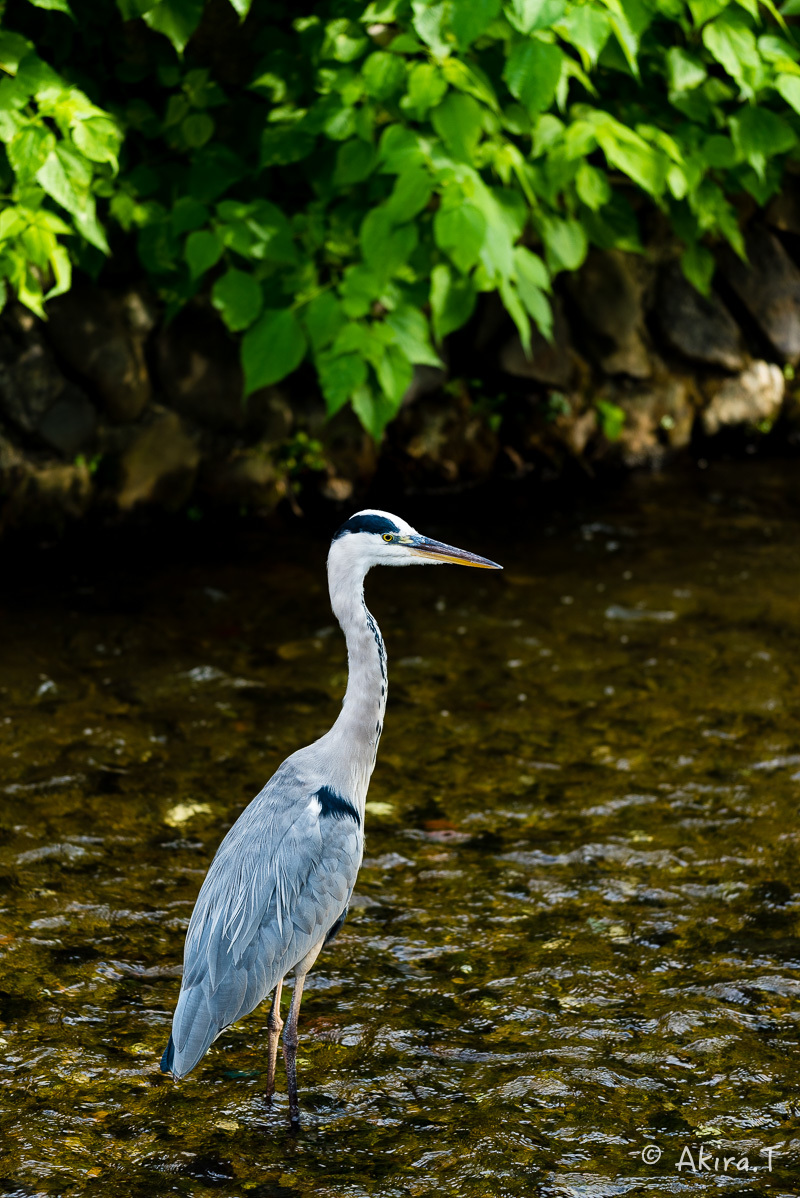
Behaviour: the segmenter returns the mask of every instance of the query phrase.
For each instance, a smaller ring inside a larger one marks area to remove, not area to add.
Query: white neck
[[[378,626],[365,604],[363,589],[364,569],[346,553],[337,553],[335,545],[327,562],[331,605],[346,638],[348,654],[348,682],[341,712],[330,731],[324,738],[327,750],[336,766],[337,781],[345,797],[355,800],[362,812],[371,775],[374,769],[386,705],[388,685],[385,647]]]

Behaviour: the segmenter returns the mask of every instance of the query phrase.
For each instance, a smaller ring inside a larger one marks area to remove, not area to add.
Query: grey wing
[[[360,863],[363,844],[357,819],[325,819],[312,788],[281,771],[248,807],[221,844],[202,887],[190,921],[185,948],[183,984],[173,1021],[172,1037],[161,1065],[182,1078],[195,1066],[221,1031],[261,1003],[281,978],[327,935],[348,904]]]

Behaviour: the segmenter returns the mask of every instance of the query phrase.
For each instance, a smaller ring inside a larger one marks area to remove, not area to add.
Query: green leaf
[[[27,182],[35,176],[55,149],[56,141],[55,137],[44,124],[28,124],[5,146],[8,160],[20,183]]]
[[[384,395],[391,403],[395,411],[399,409],[404,395],[411,383],[413,376],[413,367],[400,346],[392,344],[386,347],[383,354],[375,368],[378,381]]]
[[[704,295],[709,295],[716,263],[712,252],[705,246],[695,242],[685,250],[681,257],[681,267],[686,278],[691,283]]]
[[[550,280],[546,267],[540,258],[525,247],[517,246],[514,250],[514,260],[517,288],[524,307],[544,336],[549,338],[552,332],[553,319],[551,306],[546,294],[550,289]]]
[[[202,202],[210,202],[224,193],[232,183],[239,180],[246,172],[244,164],[238,156],[226,146],[212,142],[193,155],[190,169],[188,193],[194,198]]]
[[[609,15],[604,11],[596,8],[588,3],[570,8],[558,22],[558,32],[577,49],[581,56],[584,69],[588,70],[596,65],[599,57],[611,33],[611,24]]]
[[[431,118],[434,128],[444,142],[453,157],[468,163],[472,161],[482,133],[483,109],[475,99],[468,95],[451,92],[431,114]]]
[[[107,256],[110,252],[104,230],[97,219],[94,199],[90,197],[87,201],[85,206],[73,213],[73,221],[76,228],[88,242]]]
[[[483,34],[500,12],[501,0],[459,0],[451,7],[450,26],[461,48],[465,49]]]
[[[48,230],[32,221],[23,231],[20,236],[20,242],[30,262],[43,270],[47,268],[49,259],[56,246],[55,236]]]
[[[215,232],[201,230],[190,233],[186,240],[184,255],[190,271],[191,279],[197,279],[218,262],[225,248],[221,239]]]
[[[72,12],[66,0],[29,0],[29,3],[38,8],[42,9],[62,12],[74,19]]]
[[[440,103],[448,89],[448,83],[442,72],[441,68],[431,63],[423,62],[414,65],[408,75],[407,88],[407,95],[403,102],[403,107],[410,107],[416,110],[420,115],[424,115],[430,108]]]
[[[607,175],[602,171],[586,162],[582,162],[578,168],[575,178],[576,189],[579,197],[583,203],[593,211],[597,211],[611,199],[611,187]]]
[[[155,7],[160,0],[116,0],[116,5],[124,22],[127,21],[138,19]]]
[[[245,378],[245,396],[263,387],[279,382],[299,366],[306,352],[306,337],[295,313],[289,308],[279,309],[267,309],[245,335],[242,342],[242,361]]]
[[[796,113],[800,114],[800,76],[785,74],[779,74],[774,85],[776,89],[782,97]]]
[[[0,213],[0,243],[17,236],[30,220],[26,211],[18,207],[6,207]],[[69,230],[65,226],[65,231]]]
[[[170,41],[178,54],[182,55],[184,48],[197,27],[203,12],[204,0],[161,0],[158,4],[143,15],[143,19],[150,28],[165,35]]]
[[[376,396],[368,385],[364,384],[356,390],[351,399],[352,407],[364,427],[376,441],[380,441],[386,426],[396,414],[397,408],[390,400],[381,395]]]
[[[407,260],[418,242],[418,230],[415,224],[405,224],[398,228],[394,227],[386,206],[382,205],[371,210],[362,222],[359,238],[365,261],[376,273],[386,280],[390,279]]]
[[[526,283],[544,292],[549,292],[551,288],[550,276],[546,267],[540,256],[534,253],[526,247],[521,245],[515,247],[513,253],[515,270],[518,282],[524,279]]]
[[[574,271],[583,263],[588,248],[587,237],[583,225],[575,220],[551,217],[542,219],[541,228],[547,264],[552,275],[562,270]]]
[[[792,149],[797,143],[797,138],[789,123],[769,109],[752,106],[742,106],[738,116],[732,118],[730,122],[734,142],[741,156],[750,163],[758,176],[763,180],[767,159]]]
[[[406,69],[402,60],[397,55],[384,51],[376,51],[367,57],[361,65],[361,72],[367,94],[383,102],[400,89],[405,79]]]
[[[340,303],[329,290],[314,297],[304,309],[303,320],[313,352],[317,354],[334,340],[345,323],[345,319]]]
[[[728,169],[736,164],[738,156],[736,148],[731,138],[718,135],[713,135],[705,141],[702,148],[703,159],[708,166],[718,169]]]
[[[114,121],[107,117],[98,116],[76,122],[72,129],[72,138],[76,146],[87,158],[97,163],[110,162],[116,170],[118,154],[122,138],[120,130]]]
[[[434,219],[434,235],[437,246],[446,253],[462,273],[467,273],[477,261],[486,240],[487,230],[487,222],[483,213],[472,202],[464,201],[454,206],[441,206]]]
[[[702,33],[703,43],[715,59],[740,86],[744,94],[751,95],[753,74],[760,68],[761,62],[753,32],[748,26],[743,15],[736,12],[726,11],[704,27]]]
[[[448,334],[462,327],[468,321],[474,309],[478,293],[470,276],[456,274],[447,264],[441,263],[434,267],[431,273],[430,298],[434,332],[437,341],[441,342]]]
[[[382,270],[375,270],[363,263],[357,263],[346,268],[339,289],[342,309],[346,316],[355,318],[365,316],[379,299],[382,292],[387,283],[387,279]]]
[[[67,173],[62,157],[55,150],[48,155],[44,163],[36,173],[36,179],[48,195],[53,198],[73,215],[83,207],[83,201],[76,191]]]
[[[613,442],[618,440],[624,427],[626,419],[625,410],[618,405],[606,400],[598,399],[595,403],[599,418],[601,430],[606,439]]]
[[[526,311],[515,288],[510,280],[502,279],[498,288],[503,305],[517,327],[521,342],[526,355],[530,355],[531,339],[530,322]]]
[[[187,196],[181,196],[175,203],[171,215],[171,230],[174,236],[180,236],[187,232],[200,229],[206,224],[209,218],[208,209],[197,201]]]
[[[205,113],[200,112],[189,115],[181,122],[181,131],[188,147],[199,148],[206,144],[214,134],[215,126],[214,120]]]
[[[537,30],[550,29],[563,15],[567,6],[565,0],[511,0],[511,3],[506,4],[505,11],[510,23],[522,33],[529,34]]]
[[[21,35],[5,29],[0,29],[0,68],[10,76],[14,76],[17,72],[20,62],[33,50],[32,43]]]
[[[345,405],[367,381],[367,366],[362,358],[354,354],[339,355],[331,353],[321,353],[315,359],[322,392],[325,399],[328,414],[332,415]]]
[[[680,47],[671,47],[667,53],[667,61],[669,85],[671,90],[680,91],[690,90],[698,86],[706,80],[707,74],[706,68],[698,58]]]
[[[420,310],[407,305],[402,305],[386,315],[384,323],[394,333],[395,341],[411,363],[432,365],[438,367],[442,365],[441,360],[435,352],[430,340],[430,332],[426,318]]]
[[[230,0],[231,4],[242,22],[247,16],[250,10],[252,4],[252,0]]]
[[[522,103],[532,113],[546,110],[553,102],[562,67],[563,53],[558,46],[533,38],[514,46],[504,68],[503,76],[512,95]]]
[[[391,195],[384,205],[387,215],[393,222],[400,223],[413,219],[428,205],[433,191],[433,182],[428,172],[420,167],[412,166],[398,177]]]
[[[449,5],[446,0],[442,0],[438,3],[430,3],[430,0],[412,0],[413,18],[414,29],[423,42],[438,56],[444,56],[449,53],[450,46],[446,39],[445,32]]]
[[[50,257],[50,264],[53,274],[54,284],[44,296],[45,301],[69,291],[72,283],[72,270],[70,257],[64,245],[57,244],[53,247]]]
[[[346,187],[361,182],[371,174],[377,159],[376,151],[371,145],[360,139],[353,139],[340,145],[337,151],[333,180],[334,186],[339,187]]]
[[[252,274],[234,269],[230,269],[214,283],[211,295],[213,305],[220,313],[227,327],[234,332],[242,331],[250,326],[260,313],[263,303],[261,287]]]
[[[659,150],[616,120],[610,120],[596,128],[597,139],[609,163],[625,173],[651,195],[662,196],[666,183],[666,176],[669,163],[665,155]]]

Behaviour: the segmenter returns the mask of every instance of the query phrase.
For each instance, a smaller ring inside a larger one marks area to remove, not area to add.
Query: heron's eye
[[[394,535],[386,532],[383,536],[383,540],[388,543],[394,540]]]

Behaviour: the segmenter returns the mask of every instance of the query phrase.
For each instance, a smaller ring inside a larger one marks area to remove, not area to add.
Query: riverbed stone
[[[125,298],[86,282],[76,285],[69,293],[54,300],[48,306],[47,338],[64,366],[86,384],[111,421],[122,423],[138,419],[151,397],[151,385],[145,359],[143,337],[137,313]]]
[[[286,494],[285,480],[274,462],[271,443],[262,443],[254,446],[234,448],[224,459],[205,463],[200,471],[199,486],[201,492],[217,503],[230,506],[248,505],[264,513],[271,511]]]
[[[93,487],[89,470],[84,462],[68,463],[35,460],[21,451],[9,441],[0,436],[0,532],[10,528],[29,527],[61,529],[67,521],[78,519],[86,514],[93,497]]]
[[[37,431],[39,435],[47,444],[65,457],[71,458],[90,445],[93,441],[97,425],[97,414],[95,408],[79,388],[68,384],[64,391],[40,420]]]
[[[417,404],[403,409],[389,430],[389,453],[394,467],[406,486],[419,490],[455,489],[473,484],[490,475],[498,454],[498,438],[484,414],[472,405],[466,392],[455,394],[442,392],[428,398],[424,404]]]
[[[379,451],[374,440],[365,430],[351,408],[347,405],[319,430],[319,439],[322,446],[322,456],[327,464],[327,473],[320,478],[321,489],[326,496],[340,500],[347,499],[356,491],[364,491],[373,478],[378,468]]]
[[[724,381],[716,391],[702,415],[703,430],[711,437],[725,427],[736,426],[747,426],[754,427],[766,421],[771,425],[779,413],[783,402],[785,387],[784,374],[777,365],[760,360],[754,362],[738,376]]]
[[[649,350],[649,339],[646,331],[643,299],[646,286],[643,264],[634,255],[615,250],[609,251],[592,250],[580,270],[565,280],[566,289],[580,317],[580,326],[574,329],[576,336],[585,341],[590,353],[602,371],[611,375],[620,374],[642,379],[650,377],[653,370]]]
[[[728,309],[716,293],[704,296],[686,279],[678,263],[671,263],[664,271],[660,279],[656,317],[659,331],[665,343],[684,357],[700,364],[734,372],[744,369],[747,358],[742,333]]]
[[[44,337],[42,322],[20,306],[10,305],[0,321],[0,417],[21,432],[33,436],[69,459],[90,445],[93,439],[97,421],[96,411],[84,392],[74,383],[66,379]]]
[[[239,347],[227,330],[216,312],[205,303],[198,300],[187,305],[168,326],[164,327],[156,336],[154,357],[157,382],[169,406],[200,426],[216,432],[236,431],[243,427],[247,418],[247,411],[243,397],[243,375],[239,357]]]
[[[748,261],[744,262],[728,247],[721,253],[720,260],[724,276],[749,315],[781,360],[794,364],[800,363],[800,271],[776,236],[762,225],[752,225],[745,238]]]
[[[620,398],[620,405],[626,413],[626,420],[622,430],[619,443],[624,463],[629,466],[654,464],[661,460],[668,448],[675,450],[686,447],[690,442],[695,413],[689,387],[683,379],[670,377],[661,380],[653,385]]]
[[[0,322],[0,415],[25,433],[35,433],[42,418],[63,392],[66,386],[66,380],[41,334],[41,325],[31,313],[17,305],[9,305]]]
[[[192,490],[200,458],[200,451],[196,440],[187,429],[179,414],[162,408],[154,411],[150,420],[136,429],[119,461],[119,483],[115,498],[119,509],[128,510],[139,505],[156,505],[173,511],[187,502]]]

